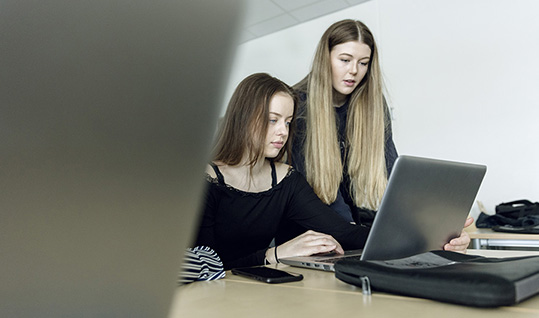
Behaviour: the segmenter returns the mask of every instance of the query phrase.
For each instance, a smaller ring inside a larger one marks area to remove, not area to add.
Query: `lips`
[[[284,142],[278,141],[276,142],[271,142],[271,143],[275,148],[280,149],[284,146]]]
[[[345,85],[351,87],[355,85],[356,81],[354,80],[345,80],[343,81]]]

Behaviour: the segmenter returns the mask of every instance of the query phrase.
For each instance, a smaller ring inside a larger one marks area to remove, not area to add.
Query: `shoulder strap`
[[[277,178],[275,165],[273,161],[274,160],[270,160],[271,171],[272,181],[272,187],[275,187],[277,184]]]
[[[224,179],[224,177],[217,166],[212,162],[210,164],[211,168],[212,167],[216,174],[219,184],[223,185],[225,184]]]

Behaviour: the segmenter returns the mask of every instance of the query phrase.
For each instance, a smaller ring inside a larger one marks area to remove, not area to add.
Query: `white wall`
[[[299,81],[308,73],[317,43],[328,26],[337,21],[348,18],[362,19],[374,31],[378,29],[378,1],[369,1],[360,5],[325,16],[248,42],[239,46],[234,63],[227,93],[229,97],[236,86],[244,77],[257,72],[267,72],[292,85]]]
[[[539,20],[534,18],[539,9],[539,0],[454,0],[450,1],[432,0],[374,0],[240,45],[234,64],[227,96],[245,76],[255,72],[267,72],[291,84],[303,78],[308,71],[317,42],[324,31],[331,23],[346,18],[360,19],[367,24],[377,39],[391,107],[394,113],[394,139],[399,153],[486,164],[488,171],[477,198],[492,212],[497,203],[524,198],[539,202],[539,135],[536,130],[539,122]]]

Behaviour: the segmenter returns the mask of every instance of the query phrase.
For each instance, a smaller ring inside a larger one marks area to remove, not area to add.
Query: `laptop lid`
[[[432,250],[440,250],[450,239],[460,236],[465,220],[469,213],[486,172],[486,166],[474,164],[408,156],[403,155],[398,158],[396,162],[364,248],[361,259],[370,260],[397,259]]]
[[[203,175],[222,100],[221,92],[232,55],[241,5],[240,1],[145,1],[4,0],[0,7],[0,220],[0,317],[166,317],[172,300],[183,250],[190,243],[199,209],[204,180]]]
[[[339,259],[352,257],[364,260],[397,259],[433,250],[439,250],[451,239],[459,236],[486,172],[486,166],[473,164],[402,155],[396,161],[374,222],[363,250],[345,251],[345,255],[315,255],[307,257],[294,257],[280,260],[289,265],[333,271],[335,262]]]

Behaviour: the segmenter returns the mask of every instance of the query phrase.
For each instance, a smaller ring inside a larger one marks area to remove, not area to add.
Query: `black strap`
[[[212,167],[216,174],[219,184],[224,185],[225,185],[224,177],[218,168],[214,163],[210,163],[211,168]],[[277,184],[277,178],[275,165],[273,161],[270,161],[271,170],[272,182],[272,187],[275,187]]]
[[[528,200],[522,200],[517,200],[509,202],[502,203],[496,206],[495,209],[497,215],[501,215],[506,217],[515,218],[520,218],[535,215],[539,215],[539,202],[532,202]]]
[[[270,161],[271,170],[272,182],[272,187],[275,187],[277,184],[277,180],[276,169],[273,161],[271,159]]]
[[[225,185],[224,178],[224,177],[216,165],[213,162],[209,164],[212,167],[216,174],[219,184],[224,185]]]

